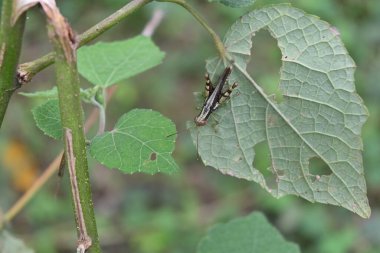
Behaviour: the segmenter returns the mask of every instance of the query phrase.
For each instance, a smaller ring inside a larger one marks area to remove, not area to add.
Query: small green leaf
[[[235,219],[227,223],[214,226],[203,239],[199,242],[197,253],[229,253],[233,252],[240,253],[299,253],[299,248],[296,244],[286,241],[278,231],[267,220],[263,214],[259,213],[253,213],[247,217]]]
[[[254,4],[256,0],[209,0],[209,2],[220,2],[220,3],[225,5],[229,7],[239,8],[240,7],[245,7],[250,6]]]
[[[53,99],[55,100],[50,100],[45,103],[33,108],[32,112],[37,126],[47,135],[53,138],[58,139],[62,139],[62,128],[60,116],[59,106],[58,99]]]
[[[164,53],[154,44],[150,38],[143,36],[138,36],[131,39],[113,42],[100,42],[94,45],[81,47],[78,51],[78,69],[81,75],[83,76],[93,84],[105,87],[112,85],[122,80],[138,74],[155,66],[161,63],[164,56]]]
[[[288,5],[275,5],[253,11],[241,17],[230,29],[224,39],[225,48],[234,60],[230,83],[237,82],[239,96],[232,95],[230,100],[214,112],[207,125],[191,129],[193,141],[199,140],[198,149],[204,163],[217,169],[223,173],[248,180],[255,181],[275,197],[280,197],[290,194],[304,198],[310,201],[341,206],[366,218],[370,216],[370,207],[367,199],[362,156],[363,144],[360,136],[363,125],[367,119],[368,112],[362,100],[355,90],[354,76],[355,64],[343,44],[336,29],[320,19]],[[277,42],[282,54],[282,64],[278,89],[282,96],[281,101],[276,101],[272,94],[266,94],[261,87],[247,71],[247,64],[251,57],[252,37],[261,29],[268,30]],[[270,166],[266,172],[254,167],[255,153],[255,146],[263,142],[268,146],[270,151]],[[216,58],[208,62],[207,69],[213,79],[219,76],[226,64],[223,59]],[[324,173],[314,172],[310,165],[315,159],[326,168]]]
[[[26,246],[23,241],[13,236],[13,235],[6,231],[2,231],[1,233],[0,231],[0,253],[15,253],[13,252],[22,253],[33,253],[34,251]]]
[[[142,172],[152,174],[159,172],[170,173],[178,169],[178,167],[171,155],[174,149],[175,135],[173,135],[176,131],[175,126],[172,121],[166,118],[159,113],[151,110],[143,109],[134,109],[121,117],[113,130],[104,134],[94,138],[90,146],[90,154],[97,160],[104,165],[110,168],[116,168],[126,173]]]
[[[53,99],[58,97],[58,94],[57,87],[53,87],[52,89],[48,90],[44,90],[30,93],[26,92],[19,92],[17,93],[26,97],[35,98],[42,98]]]
[[[26,97],[33,98],[54,99],[58,99],[58,92],[57,87],[53,87],[53,88],[49,90],[45,90],[34,92],[29,93],[25,92],[19,92],[18,94],[22,95]],[[102,88],[103,87],[98,86],[94,86],[86,89],[80,89],[81,100],[87,103],[92,103],[92,100]]]

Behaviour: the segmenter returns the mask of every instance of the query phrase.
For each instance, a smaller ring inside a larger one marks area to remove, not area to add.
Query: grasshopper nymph
[[[237,83],[236,82],[224,92],[222,91],[224,86],[226,83],[228,78],[232,71],[232,66],[230,66],[225,69],[223,73],[219,78],[217,82],[216,86],[213,86],[210,79],[208,74],[205,75],[206,80],[205,91],[206,98],[201,111],[198,116],[195,117],[194,121],[197,126],[203,126],[207,124],[207,121],[212,112],[214,112],[219,106],[222,103],[227,99],[228,99],[233,89],[237,87]]]

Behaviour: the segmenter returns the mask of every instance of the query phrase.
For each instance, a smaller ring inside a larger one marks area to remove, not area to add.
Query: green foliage
[[[226,174],[257,182],[275,197],[279,197],[289,194],[300,196],[308,200],[342,206],[368,219],[370,212],[366,192],[366,186],[363,174],[361,128],[367,118],[367,110],[355,90],[353,73],[356,65],[348,54],[337,33],[329,24],[288,5],[278,5],[249,12],[233,25],[227,34],[224,42],[227,50],[235,58],[234,69],[230,82],[239,82],[239,95],[232,98],[230,102],[214,114],[215,123],[211,121],[207,126],[191,129],[194,142],[199,139],[199,152],[205,164],[212,166]],[[271,94],[265,94],[262,89],[246,72],[247,61],[251,58],[251,37],[261,29],[267,29],[277,41],[283,56],[279,89],[283,97],[283,101],[276,101]],[[262,172],[253,167],[255,156],[253,147],[262,142],[268,142],[271,155],[271,166],[272,177],[277,186],[270,187]],[[328,165],[328,173],[323,175],[313,174],[309,168],[311,158],[318,158]],[[211,77],[215,79],[225,66],[221,60],[215,59],[208,62],[207,69]]]
[[[227,6],[232,7],[246,7],[252,5],[253,5],[256,0],[209,0],[209,2],[219,2]]]
[[[116,168],[126,173],[142,172],[150,174],[154,174],[158,172],[170,173],[177,170],[178,167],[170,153],[173,153],[176,134],[175,126],[172,121],[166,118],[159,113],[151,110],[139,109],[134,109],[121,117],[113,130],[94,138],[90,147],[90,154],[97,160],[104,165],[110,168]]]
[[[91,46],[87,46],[83,47],[78,50],[78,69],[82,75],[95,85],[95,87],[86,89],[81,89],[81,97],[82,101],[92,104],[94,100],[99,101],[99,94],[102,94],[101,87],[107,87],[127,78],[134,76],[157,65],[162,61],[164,54],[152,41],[150,38],[143,36],[138,36],[131,39],[122,41],[106,43],[101,42]],[[33,113],[37,126],[47,135],[59,140],[62,136],[61,122],[59,114],[58,100],[51,100],[33,109]],[[19,94],[27,97],[36,98],[58,98],[57,87],[47,90],[29,93],[21,92]]]
[[[26,247],[24,243],[19,239],[15,237],[5,230],[0,233],[0,252],[3,253],[11,253],[15,252],[20,253],[33,253],[34,251]]]
[[[143,36],[138,36],[128,40],[112,42],[100,42],[94,45],[81,47],[78,51],[78,69],[81,75],[83,76],[93,84],[105,87],[110,86],[122,80],[138,74],[160,64],[165,54],[154,44],[150,38]]]
[[[285,241],[281,234],[269,223],[263,214],[259,213],[253,213],[245,218],[238,218],[222,225],[217,225],[212,228],[204,239],[202,239],[198,247],[198,253],[228,253],[232,252],[245,253],[276,253],[280,252],[285,253],[299,253],[300,251],[296,244]]]
[[[57,99],[52,99],[34,108],[33,108],[32,112],[37,126],[47,135],[55,139],[61,139],[63,134],[59,109],[59,104]]]
[[[105,245],[105,250],[137,252],[195,252],[194,247],[207,226],[215,222],[236,217],[249,208],[258,208],[265,213],[270,213],[270,219],[286,230],[294,242],[299,242],[304,253],[329,252],[380,253],[380,228],[378,207],[374,204],[370,220],[363,220],[342,209],[324,205],[308,203],[299,198],[289,197],[278,199],[269,197],[266,191],[260,190],[259,185],[229,177],[200,165],[199,161],[195,161],[194,148],[186,134],[181,134],[176,149],[176,161],[188,168],[169,177],[134,175],[122,177],[114,173],[105,173],[104,169],[94,167],[91,173],[94,184],[97,219]],[[160,25],[154,37],[170,51],[170,59],[158,69],[147,73],[120,85],[107,110],[107,119],[112,120],[137,104],[153,107],[172,116],[173,122],[181,122],[195,113],[190,99],[181,99],[193,91],[201,91],[203,87],[201,65],[205,55],[211,55],[215,50],[202,29],[195,25],[193,18],[175,5],[167,4],[165,11],[169,14]],[[380,182],[378,174],[380,133],[379,128],[380,67],[379,34],[377,30],[380,25],[380,1],[315,1],[293,0],[292,5],[318,16],[339,28],[343,42],[358,66],[355,75],[356,88],[371,112],[363,130],[364,160],[370,203],[375,203],[378,195]],[[21,214],[23,226],[14,226],[14,233],[23,233],[32,229],[33,233],[27,236],[29,246],[42,253],[67,251],[75,246],[75,233],[70,233],[75,225],[70,211],[69,188],[64,198],[57,197],[54,203],[43,193],[35,209],[29,204]],[[40,152],[44,140],[42,135],[32,127],[33,120],[30,114],[24,111],[31,104],[19,96],[13,96],[13,105],[6,118],[0,140],[0,151],[4,148],[10,136],[3,133],[20,133],[38,156],[41,164],[47,164],[53,154],[44,151]],[[248,71],[267,93],[268,77],[277,83],[278,69],[274,69],[280,62],[277,52],[263,35],[267,31],[260,30],[253,39],[253,53]],[[79,0],[73,5],[66,1],[62,1],[63,11],[74,27],[89,27],[123,5],[123,1],[100,1],[101,8],[88,8],[90,1]],[[226,8],[219,4],[210,4],[206,1],[192,1],[195,8],[203,11],[212,28],[222,31],[244,13],[244,9]],[[32,50],[35,55],[46,54],[47,42],[41,29],[45,24],[39,13],[32,10],[29,15],[24,52]],[[132,15],[126,22],[116,26],[103,35],[101,39],[108,41],[118,39],[125,34],[139,33],[151,10],[157,6],[163,8],[163,3],[151,3],[144,10]],[[0,192],[4,193],[0,199],[3,211],[14,202],[19,194],[12,187],[9,172],[5,169],[0,170]],[[43,71],[43,79],[19,89],[25,91],[44,86],[49,88],[49,84],[43,83],[50,71]],[[125,209],[140,201],[142,205],[132,212],[128,212],[128,220],[122,223],[123,208],[118,205],[121,201]],[[37,215],[38,206],[51,212],[50,219],[42,219],[42,213],[35,219],[22,217],[30,213]],[[55,205],[63,201],[68,207],[58,212],[59,222],[52,224],[54,210],[61,208],[43,207]],[[161,209],[171,208],[171,212],[166,216],[172,218],[172,226],[163,225]],[[53,175],[50,185],[42,190],[53,194],[58,180]],[[255,6],[285,2],[279,0],[256,1]],[[167,99],[175,94],[181,94],[180,108],[177,99]],[[253,162],[261,163],[264,157],[256,154]],[[66,175],[61,187],[69,186]],[[177,27],[191,27],[186,33]],[[349,229],[357,232],[353,236],[348,234]],[[214,119],[213,114],[209,122],[215,125]],[[62,219],[61,213],[66,213],[66,219]],[[76,15],[85,11],[87,15]],[[223,124],[224,118],[218,121]],[[148,195],[145,199],[142,194]]]

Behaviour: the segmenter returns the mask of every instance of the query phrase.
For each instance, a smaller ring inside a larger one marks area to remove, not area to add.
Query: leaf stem
[[[140,8],[154,0],[133,0],[120,9],[90,28],[86,31],[78,36],[78,47],[82,46],[93,40],[111,28],[119,23],[128,16]],[[19,65],[18,71],[19,83],[24,84],[30,82],[34,75],[41,71],[55,62],[55,52],[51,52],[31,62],[24,63]]]
[[[24,14],[20,17],[14,26],[11,25],[11,18],[14,5],[13,6],[14,0],[3,0],[2,3],[0,27],[0,128],[11,96],[16,88],[15,84],[15,75],[21,49],[23,30],[24,32],[25,19],[26,15]]]
[[[98,133],[97,131],[98,136],[99,135],[104,133],[105,127],[106,116],[105,105],[106,107],[105,103],[99,103],[94,97],[91,101],[93,105],[94,105],[98,108],[99,112]],[[100,91],[104,93],[104,90]]]
[[[169,2],[177,4],[181,6],[187,10],[206,30],[211,36],[218,51],[221,58],[224,59],[229,58],[226,50],[222,41],[215,31],[208,25],[206,20],[190,5],[184,0],[156,0],[159,2]]]

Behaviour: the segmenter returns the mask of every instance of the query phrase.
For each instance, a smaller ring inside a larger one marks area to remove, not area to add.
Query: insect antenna
[[[198,160],[200,160],[199,149],[199,129],[197,132],[196,145],[197,159]]]
[[[184,129],[180,131],[178,131],[174,133],[167,135],[166,138],[170,137],[177,134],[185,132],[185,131],[195,127],[197,126],[191,126],[191,127]]]
[[[165,137],[167,138],[177,134],[180,133],[185,132],[183,131],[187,130],[186,128],[185,130],[179,131],[176,132],[168,135]]]

